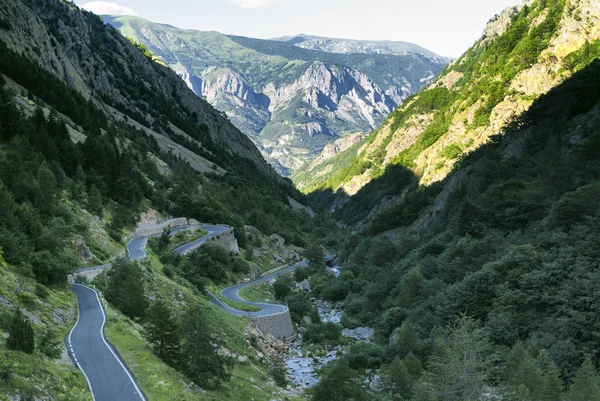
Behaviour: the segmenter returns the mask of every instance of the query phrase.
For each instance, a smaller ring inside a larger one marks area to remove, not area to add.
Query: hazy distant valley
[[[407,97],[429,84],[444,67],[448,60],[416,45],[400,42],[370,42],[312,37],[299,37],[264,40],[224,35],[217,32],[183,30],[134,17],[116,17],[104,16],[105,22],[117,27],[123,34],[145,45],[154,54],[180,75],[194,92],[222,112],[243,132],[255,142],[265,157],[282,175],[289,175],[305,163],[313,161],[327,144],[356,133],[373,131]]]

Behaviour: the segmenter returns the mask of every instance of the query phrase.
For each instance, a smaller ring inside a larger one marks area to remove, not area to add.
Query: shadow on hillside
[[[391,213],[385,213],[389,221],[384,225],[389,229],[410,223],[412,217],[416,218],[421,210],[420,203],[424,207],[439,194],[452,174],[484,158],[500,157],[496,147],[506,144],[506,140],[520,134],[525,129],[534,125],[543,124],[547,129],[536,130],[532,137],[528,138],[525,150],[530,156],[539,151],[552,132],[561,135],[561,128],[567,121],[592,109],[600,100],[600,60],[597,59],[561,84],[536,100],[529,110],[513,120],[505,127],[504,132],[491,137],[488,143],[461,158],[456,164],[453,172],[445,179],[428,187],[408,192],[406,205],[412,202],[418,204],[395,209],[406,216],[398,216]],[[369,183],[353,196],[348,196],[342,189],[334,193],[331,189],[315,191],[308,196],[315,202],[334,209],[335,217],[347,224],[354,224],[366,218],[376,206],[385,209],[385,201],[399,196],[409,187],[418,189],[418,179],[412,171],[401,165],[388,166],[382,175]],[[600,153],[600,143],[593,142],[585,147],[590,154],[583,158],[597,158]],[[600,142],[599,138],[589,140]],[[344,207],[339,207],[342,202]]]

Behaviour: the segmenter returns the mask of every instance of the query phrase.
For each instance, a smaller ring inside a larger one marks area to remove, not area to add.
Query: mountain
[[[404,55],[413,53],[423,55],[433,59],[439,59],[446,62],[452,61],[416,44],[402,41],[378,41],[334,38],[302,34],[297,35],[275,38],[273,40],[283,41],[304,49],[329,52],[334,53],[354,53]]]
[[[518,6],[508,8],[489,22],[481,39],[463,55],[455,61],[425,90],[412,97],[390,115],[383,125],[353,148],[323,163],[297,171],[293,179],[301,190],[309,192],[318,189],[341,190],[348,194],[354,194],[375,178],[381,176],[387,167],[399,164],[413,170],[421,183],[427,185],[441,180],[449,173],[460,156],[477,148],[497,134],[516,116],[528,109],[534,100],[569,77],[582,64],[581,57],[588,62],[590,46],[599,36],[593,25],[600,14],[592,1],[579,1],[566,8],[563,1],[543,2],[527,1]]]
[[[309,279],[321,298],[340,306],[345,326],[375,328],[374,342],[350,350],[342,360],[331,366],[315,389],[319,400],[334,399],[349,383],[336,378],[365,377],[364,371],[381,373],[381,387],[369,388],[378,395],[413,400],[444,400],[451,401],[505,399],[536,401],[557,400],[591,400],[600,397],[598,368],[600,364],[597,307],[592,295],[599,284],[600,236],[600,54],[600,42],[593,42],[594,60],[575,58],[583,67],[539,99],[509,127],[461,160],[452,173],[435,184],[420,187],[412,172],[399,164],[366,186],[335,214],[349,220],[374,191],[392,185],[405,184],[393,193],[400,199],[395,205],[374,214],[372,221],[353,236],[347,237],[338,255],[342,273],[338,278],[319,276]]]
[[[104,21],[120,30],[126,36],[144,45],[156,56],[178,73],[195,93],[226,114],[229,119],[258,145],[264,155],[282,174],[287,175],[318,155],[327,144],[347,135],[373,130],[407,97],[432,81],[445,65],[445,61],[416,53],[409,53],[401,55],[387,54],[334,53],[300,48],[285,42],[254,39],[211,32],[178,29],[172,26],[154,23],[137,17],[122,16],[118,17],[104,16]]]
[[[76,366],[77,358],[72,347],[67,351],[65,338],[78,322],[78,303],[67,278],[79,269],[113,263],[113,269],[99,274],[93,282],[106,309],[98,323],[149,400],[194,399],[237,400],[283,398],[283,390],[270,381],[262,335],[250,327],[247,320],[228,315],[211,303],[204,290],[205,286],[238,281],[296,259],[305,242],[324,238],[335,227],[302,204],[307,200],[266,162],[254,144],[218,111],[191,91],[177,74],[151,55],[142,44],[133,43],[92,13],[81,11],[73,2],[58,0],[0,0],[0,213],[0,399],[91,400],[87,379]],[[236,239],[225,233],[213,242],[238,243],[242,254],[230,254],[225,248],[211,244],[193,253],[195,260],[171,254],[177,246],[204,235],[204,231],[188,231],[143,242],[145,261],[129,261],[126,247],[138,228],[161,227],[174,216],[231,226]],[[152,327],[170,336],[168,358],[149,332]],[[205,347],[199,356],[186,353],[186,364],[179,363],[180,346],[195,348],[199,340]],[[111,376],[111,372],[88,368],[90,374]],[[80,284],[90,284],[85,277],[70,277]],[[94,332],[90,344],[102,339]]]
[[[339,224],[353,229],[337,254],[342,273],[337,277],[322,274],[309,278],[314,293],[340,308],[344,327],[374,328],[373,343],[352,349],[332,366],[314,390],[318,400],[333,399],[356,381],[368,381],[372,371],[382,375],[368,386],[376,399],[439,400],[452,401],[501,399],[531,401],[600,399],[599,374],[597,302],[592,295],[600,280],[600,36],[596,29],[600,19],[600,4],[597,0],[565,1],[529,1],[494,18],[480,41],[453,65],[433,85],[405,103],[381,129],[344,152],[313,167],[313,174],[323,173],[322,189],[311,194],[328,206]],[[349,196],[335,192],[338,188],[354,194]]]

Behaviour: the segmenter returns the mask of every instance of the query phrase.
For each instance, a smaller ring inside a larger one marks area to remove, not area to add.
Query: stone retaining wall
[[[148,236],[152,235],[161,234],[164,230],[164,229],[177,227],[189,224],[186,218],[177,218],[168,220],[159,224],[155,222],[143,223],[138,224],[135,232],[135,236]]]
[[[236,254],[240,254],[238,243],[233,231],[229,231],[224,233],[220,234],[213,239],[214,243],[222,246],[228,250],[228,251]]]
[[[289,310],[288,308],[287,310],[278,314],[266,316],[252,317],[251,319],[262,332],[270,334],[278,338],[282,339],[291,337],[295,334]]]

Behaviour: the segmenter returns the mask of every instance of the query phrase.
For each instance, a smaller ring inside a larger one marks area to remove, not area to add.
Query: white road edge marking
[[[291,273],[298,268],[306,266],[306,261],[301,261],[289,267],[273,273],[272,274],[250,283],[238,284],[239,288],[235,292],[236,297],[244,301],[249,302],[243,298],[239,295],[239,291],[244,288],[264,282],[269,281],[269,277],[273,278],[283,274]],[[284,312],[290,308],[286,305],[276,304],[251,302],[246,305],[279,306],[281,309],[280,313]],[[220,303],[225,305],[230,309],[239,312],[244,312],[233,308],[219,300]],[[221,290],[220,295],[225,298],[230,299],[223,295],[223,291],[232,287],[228,287]],[[249,314],[264,312],[265,310],[264,307],[261,311],[255,312],[248,312]],[[255,315],[258,316],[264,316],[262,315]]]
[[[130,260],[134,260],[135,259],[131,259],[131,255],[129,247],[129,244],[134,240],[141,237],[134,237],[130,239],[126,245],[126,248],[128,253],[128,257]],[[141,259],[145,258],[147,255],[146,251],[144,249],[145,244],[148,240],[148,237],[145,237],[145,239],[140,246],[140,250],[144,253],[144,255]]]
[[[89,388],[92,396],[92,400],[94,401],[96,400],[92,386],[88,376],[87,375],[76,358],[75,353],[73,350],[71,339],[71,336],[74,330],[77,326],[79,324],[80,316],[79,304],[79,300],[77,300],[78,315],[76,324],[73,327],[69,333],[68,338],[69,346],[75,363],[78,368],[83,374],[85,378]]]
[[[98,294],[95,290],[89,287],[83,285],[77,284],[73,285],[78,285],[91,291],[95,294],[101,311],[103,316],[103,322],[101,326],[100,333],[104,343],[108,349],[123,369],[126,374],[130,380],[138,394],[143,401],[146,401],[141,391],[133,378],[125,366],[120,359],[115,353],[106,340],[104,333],[104,329],[106,321],[106,315]],[[70,340],[70,334],[69,336],[69,342]],[[91,384],[90,387],[91,390]]]

